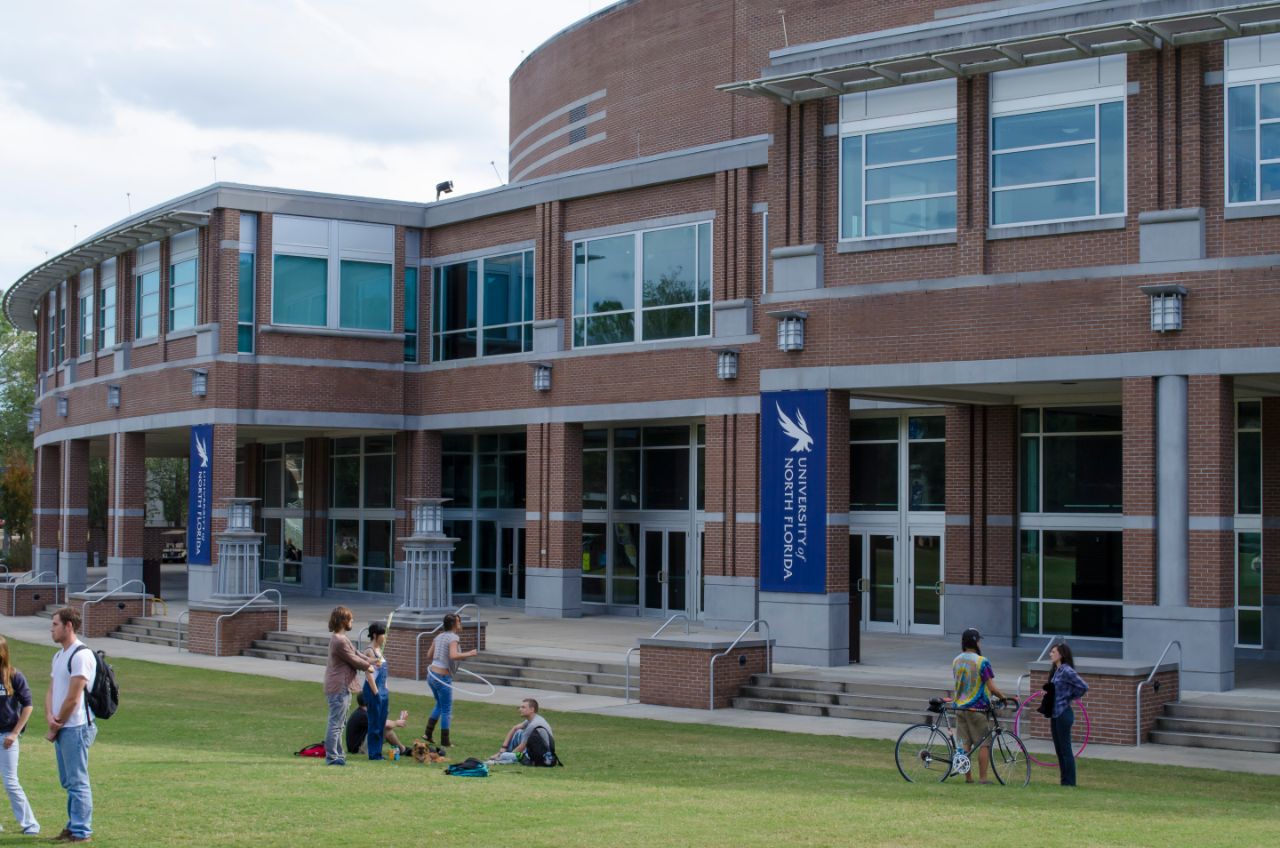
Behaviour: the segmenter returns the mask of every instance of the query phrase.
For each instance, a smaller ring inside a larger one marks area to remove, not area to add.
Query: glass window
[[[159,335],[160,304],[160,275],[157,269],[136,276],[135,299],[135,338],[142,339]]]
[[[447,519],[442,523],[445,535],[456,539],[452,567],[452,589],[453,593],[468,594],[473,593],[473,548],[472,539],[473,523],[469,520]]]
[[[1243,515],[1260,515],[1262,503],[1261,401],[1240,401],[1237,405],[1236,459],[1236,513]]]
[[[98,350],[104,350],[114,346],[116,339],[116,286],[114,280],[110,282],[104,282],[101,292],[98,316]]]
[[[702,223],[577,242],[574,246],[574,347],[581,347],[639,341],[705,336],[711,333],[711,224]]]
[[[94,329],[95,325],[94,292],[92,281],[86,283],[82,282],[78,300],[79,306],[78,313],[79,325],[78,342],[80,355],[94,352]]]
[[[170,266],[169,273],[168,332],[190,328],[196,325],[198,296],[197,287],[197,262],[194,258]]]
[[[945,416],[910,416],[908,420],[908,508],[913,511],[943,511],[945,507]]]
[[[442,463],[442,497],[451,499],[447,505],[451,508],[468,507],[473,506],[473,471],[474,467],[473,440],[471,436],[446,435],[443,440]]]
[[[379,593],[394,592],[394,515],[392,511],[394,491],[394,438],[387,435],[335,439],[330,442],[332,486],[330,516],[330,583],[332,587]],[[285,447],[283,464],[288,482],[282,497],[289,499],[295,486],[301,497],[301,473],[289,473],[291,445]]]
[[[899,417],[854,419],[850,422],[851,436],[850,453],[851,511],[875,511],[896,510],[898,506]]]
[[[846,135],[841,139],[841,239],[868,238],[951,231],[956,228],[956,123],[952,120],[932,125]]]
[[[1121,410],[1116,406],[1027,409],[1021,413],[1020,490],[1022,513],[1119,513],[1123,509]],[[1036,433],[1034,428],[1041,427],[1035,417],[1043,415],[1043,433]]]
[[[404,362],[417,362],[418,357],[418,268],[405,268],[404,273],[404,331],[405,335],[404,350]]]
[[[606,536],[607,524],[594,522],[583,524],[582,559],[582,602],[587,603],[606,603]]]
[[[390,331],[392,327],[392,268],[389,264],[341,260],[339,267],[340,272],[339,291],[339,328]]]
[[[432,338],[434,361],[440,361],[527,352],[532,350],[532,325],[534,312],[533,251],[522,252],[436,267],[433,272],[434,286]]]
[[[327,322],[327,301],[328,293],[327,276],[328,261],[323,258],[276,254],[274,260],[272,323],[305,326],[325,326]]]
[[[1237,627],[1236,644],[1242,647],[1263,647],[1262,618],[1263,613],[1262,578],[1263,561],[1262,554],[1262,534],[1255,532],[1237,533],[1236,546],[1236,607]]]
[[[239,256],[238,271],[237,350],[241,353],[254,353],[255,329],[255,254],[243,251]]]
[[[1123,534],[1119,531],[1074,531],[1024,530],[1020,535],[1020,626],[1023,633],[1105,638],[1121,638],[1123,634]]]
[[[1280,82],[1250,82],[1243,85],[1230,86],[1227,96],[1227,153],[1228,205],[1274,201],[1280,198]]]

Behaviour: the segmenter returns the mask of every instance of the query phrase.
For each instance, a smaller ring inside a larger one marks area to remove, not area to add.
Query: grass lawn
[[[291,756],[294,750],[322,738],[327,713],[316,667],[316,683],[280,682],[265,678],[118,659],[123,704],[115,717],[103,723],[89,763],[95,794],[95,844],[126,846],[235,845],[258,846],[412,845],[559,846],[719,846],[878,845],[961,846],[997,843],[1015,846],[1268,846],[1280,843],[1280,778],[1082,759],[1079,790],[1057,788],[1056,773],[1038,767],[1029,788],[905,784],[893,766],[892,743],[548,712],[566,768],[497,767],[489,779],[453,778],[409,760],[375,763],[353,756],[345,769]],[[65,795],[58,785],[52,746],[42,739],[42,709],[52,648],[11,642],[14,661],[32,680],[38,711],[23,744],[20,777],[48,837],[65,824]],[[517,718],[514,708],[462,702],[456,708],[453,756],[489,756]],[[395,694],[393,679],[392,710],[408,709],[417,733],[431,701]],[[28,844],[5,809],[0,845]]]

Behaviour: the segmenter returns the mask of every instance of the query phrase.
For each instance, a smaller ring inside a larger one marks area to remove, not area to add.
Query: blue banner
[[[785,391],[761,393],[761,484],[760,507],[761,557],[760,589],[764,591],[824,594],[826,590],[827,463],[827,397],[825,391]]]
[[[191,432],[189,455],[189,492],[187,556],[187,564],[211,565],[212,462],[211,457],[213,425],[193,425]]]

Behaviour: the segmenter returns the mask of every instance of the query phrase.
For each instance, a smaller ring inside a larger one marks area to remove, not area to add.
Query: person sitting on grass
[[[356,694],[357,709],[348,718],[345,730],[346,748],[351,753],[367,753],[367,744],[369,715],[363,692]],[[407,755],[411,750],[399,742],[395,729],[406,726],[408,711],[401,711],[398,719],[394,720],[388,718],[385,722],[385,741],[402,755]]]
[[[505,738],[500,751],[492,757],[495,762],[515,763],[525,751],[534,733],[540,730],[545,733],[546,749],[553,750],[553,736],[551,728],[544,718],[538,714],[539,704],[535,699],[525,698],[519,706],[519,713],[523,720],[512,727]]]

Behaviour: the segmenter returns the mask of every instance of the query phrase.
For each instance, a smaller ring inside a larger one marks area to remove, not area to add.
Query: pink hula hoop
[[[1083,716],[1084,726],[1084,736],[1079,748],[1075,753],[1075,757],[1079,758],[1087,746],[1090,738],[1091,724],[1088,712],[1082,700],[1076,702]],[[1014,735],[1019,735],[1019,728],[1021,716],[1025,708],[1037,698],[1042,696],[1044,692],[1038,691],[1030,695],[1020,703],[1014,717],[1013,729]],[[1059,765],[1055,762],[1042,762],[1028,751],[1028,759],[1037,765],[1055,768]]]

